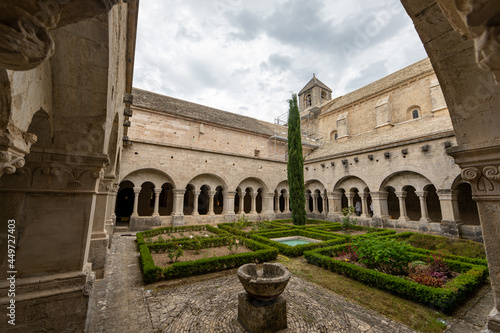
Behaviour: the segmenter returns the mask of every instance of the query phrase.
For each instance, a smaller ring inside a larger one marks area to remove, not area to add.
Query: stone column
[[[192,214],[193,216],[197,216],[199,215],[198,208],[198,203],[200,192],[200,190],[193,190],[194,199],[193,206],[193,210]]]
[[[258,194],[258,193],[254,191],[255,192],[250,192],[251,202],[251,209],[249,213],[250,214],[257,214],[256,209],[256,198]]]
[[[328,202],[328,196],[326,192],[323,195],[322,200],[323,198],[323,213],[325,216],[326,217],[328,213],[329,209]]]
[[[215,215],[214,210],[214,197],[216,193],[216,191],[214,190],[210,190],[209,192],[208,190],[209,202],[209,209],[207,215]]]
[[[290,198],[288,193],[284,193],[286,194],[283,194],[284,198],[284,209],[283,213],[289,213],[290,211],[290,207],[289,202],[290,204]]]
[[[262,214],[265,219],[273,219],[276,217],[272,208],[274,196],[274,192],[270,192],[268,193],[262,193],[262,209],[261,216]]]
[[[234,201],[236,192],[234,191],[230,191],[224,190],[223,193],[223,201],[224,199],[223,206],[223,216],[224,214],[226,222],[232,221],[235,219],[234,206]]]
[[[310,193],[306,192],[305,195],[305,208],[306,214],[312,213],[311,212],[309,208],[309,203]]]
[[[345,194],[348,200],[348,207],[354,207],[354,199],[355,193],[351,192],[345,192]]]
[[[313,193],[312,195],[313,201],[313,214],[319,214],[318,207],[318,195],[317,193]]]
[[[360,194],[362,206],[362,214],[359,216],[365,218],[369,218],[371,217],[369,213],[370,210],[368,206],[368,201],[367,201],[369,194],[369,193],[364,192],[360,193]]]
[[[399,220],[405,222],[410,220],[407,214],[405,199],[407,195],[407,193],[406,191],[402,191],[400,192],[396,192],[396,194],[399,200],[400,214]]]
[[[463,146],[451,147],[447,152],[454,158],[456,163],[462,168],[462,178],[471,184],[473,199],[476,201],[481,224],[482,232],[486,253],[495,306],[489,315],[487,327],[494,332],[500,332],[500,248],[499,244],[500,236],[500,229],[499,227],[500,215],[500,144],[491,143],[480,149],[476,146],[469,147]]]
[[[342,206],[341,202],[342,198],[342,192],[337,190],[333,191],[328,194],[329,204],[330,208],[328,214],[328,219],[331,220],[336,220],[340,217],[342,216],[342,210],[341,206]]]
[[[238,214],[244,214],[244,198],[246,194],[246,192],[242,191],[240,191],[239,202],[240,200],[239,206],[239,210]]]
[[[162,188],[155,188],[154,191],[155,195],[154,210],[152,216],[155,217],[160,216],[159,213],[159,197],[162,190]]]
[[[280,199],[279,201],[281,193],[277,193],[277,196],[276,194],[274,200],[275,206],[275,210],[274,208],[275,214],[279,214],[281,212],[280,209]]]
[[[388,192],[384,191],[381,191],[377,192],[370,192],[371,198],[372,198],[373,210],[373,217],[375,218],[388,219],[390,218],[389,214],[387,198],[388,198]]]
[[[427,206],[426,199],[428,193],[427,191],[424,191],[420,192],[416,192],[416,194],[418,197],[420,202],[421,212],[421,217],[420,222],[430,222],[430,219],[428,215],[428,210]]]
[[[119,188],[117,184],[113,184],[113,186],[109,193],[107,207],[107,213],[105,224],[105,228],[107,232],[108,236],[109,235],[113,234],[114,230],[114,227],[116,223],[116,216],[115,211],[116,205],[116,201],[118,190]]]
[[[441,189],[437,191],[440,202],[441,212],[442,213],[441,230],[444,236],[454,238],[460,237],[460,225],[462,224],[458,205],[458,197],[459,191],[448,189]]]
[[[173,225],[175,226],[179,226],[184,225],[184,216],[183,209],[184,197],[185,189],[174,189],[172,190],[173,194],[173,209],[172,213],[173,219]]]
[[[138,203],[139,195],[142,189],[141,187],[135,187],[133,188],[134,194],[134,198],[133,211],[131,216],[134,217],[138,217]]]

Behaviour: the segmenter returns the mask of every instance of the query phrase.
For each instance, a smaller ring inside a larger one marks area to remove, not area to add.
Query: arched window
[[[311,94],[307,94],[305,97],[305,103],[306,107],[310,106],[312,105],[312,101]]]
[[[327,99],[327,95],[326,91],[322,90],[321,93],[321,99]]]
[[[412,111],[412,118],[415,119],[419,118],[419,111],[416,109]]]
[[[330,141],[334,141],[337,140],[338,136],[338,134],[336,130],[335,130],[331,132],[330,135]]]

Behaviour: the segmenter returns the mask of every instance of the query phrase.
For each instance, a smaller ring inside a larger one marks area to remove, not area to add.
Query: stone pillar
[[[354,199],[355,193],[351,192],[345,192],[345,194],[348,200],[348,207],[354,207]]]
[[[365,218],[369,218],[371,217],[369,213],[370,210],[368,206],[368,201],[367,201],[369,194],[370,193],[364,192],[360,194],[362,206],[362,214],[359,216]]]
[[[175,226],[179,226],[184,225],[184,216],[183,209],[184,197],[185,189],[174,189],[172,190],[173,194],[173,209],[172,213],[173,219],[173,225]]]
[[[428,210],[427,206],[426,199],[428,193],[427,191],[424,191],[420,192],[416,192],[416,194],[418,197],[420,202],[421,212],[421,217],[420,222],[430,222],[430,219],[428,215]]]
[[[290,211],[290,198],[288,193],[284,193],[286,194],[283,194],[284,198],[284,209],[283,213],[289,213]]]
[[[275,196],[274,200],[275,206],[275,210],[274,208],[275,214],[279,214],[281,212],[280,209],[280,195],[282,194],[278,193]]]
[[[335,220],[340,217],[342,216],[341,199],[342,201],[342,192],[337,190],[334,191],[328,194],[329,204],[330,208],[328,214],[328,219],[331,220]]]
[[[313,201],[313,214],[319,214],[318,207],[318,195],[317,193],[313,193],[312,195]]]
[[[242,191],[240,191],[239,202],[240,200],[239,206],[239,210],[238,214],[244,214],[244,198],[246,194],[246,192]]]
[[[489,269],[489,275],[491,283],[495,305],[489,316],[487,326],[490,331],[496,332],[500,332],[500,250],[499,242],[500,238],[500,229],[499,227],[500,215],[500,144],[491,143],[489,145],[480,149],[476,146],[470,147],[459,146],[450,148],[447,152],[454,158],[456,163],[462,168],[462,178],[470,182],[472,190],[473,198],[477,204]]]
[[[258,194],[258,193],[254,191],[249,193],[251,198],[251,209],[249,213],[249,214],[254,215],[256,215],[257,214],[256,209],[256,198]]]
[[[441,189],[437,191],[440,202],[441,212],[442,213],[441,230],[444,236],[454,238],[460,237],[460,225],[462,224],[458,205],[458,197],[459,191],[448,189]]]
[[[409,221],[410,220],[407,214],[405,199],[407,195],[407,193],[406,191],[402,191],[400,192],[396,192],[396,194],[399,200],[400,214],[399,220],[403,222]]]
[[[109,192],[107,203],[106,217],[105,226],[108,236],[109,235],[113,234],[115,223],[116,225],[116,216],[115,212],[116,204],[116,200],[119,187],[117,184],[113,184],[112,188]]]
[[[134,198],[133,211],[131,217],[138,217],[138,201],[140,192],[142,188],[140,187],[135,187],[133,188],[134,194]]]
[[[306,192],[305,195],[305,208],[306,214],[312,213],[311,212],[309,208],[309,203],[310,193]]]
[[[155,197],[154,206],[154,210],[152,215],[153,217],[157,217],[160,216],[159,213],[159,197],[162,190],[162,188],[155,188],[154,191]]]
[[[234,201],[236,192],[234,191],[230,191],[224,190],[223,195],[224,200],[223,205],[223,215],[225,215],[225,220],[228,221],[232,221],[235,219],[234,206]]]
[[[370,192],[371,198],[372,198],[373,210],[373,217],[376,218],[386,219],[390,218],[389,214],[387,198],[388,198],[388,192],[384,191],[381,191],[377,192]]]
[[[214,197],[216,193],[216,191],[214,190],[210,190],[209,192],[208,190],[209,202],[209,209],[207,215],[215,215],[214,210]]]
[[[275,214],[272,208],[274,196],[274,192],[270,192],[268,193],[262,193],[262,209],[261,216],[262,214],[265,219],[273,219],[275,218]]]
[[[323,195],[322,200],[323,198],[323,213],[325,216],[326,217],[328,213],[329,209],[328,202],[328,196],[326,192]]]
[[[193,206],[193,210],[192,214],[193,216],[197,216],[199,215],[198,208],[198,203],[200,192],[200,190],[193,190],[194,199]]]

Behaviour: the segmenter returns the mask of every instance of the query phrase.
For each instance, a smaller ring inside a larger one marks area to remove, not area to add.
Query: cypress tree
[[[293,225],[305,225],[306,221],[304,173],[303,168],[303,157],[301,140],[300,117],[296,94],[292,94],[292,97],[289,101],[288,134],[288,159],[287,168],[288,182],[290,194],[290,207],[292,211]]]

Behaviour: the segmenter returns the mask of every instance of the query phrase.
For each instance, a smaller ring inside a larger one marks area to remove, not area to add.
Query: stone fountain
[[[257,265],[252,263],[241,266],[237,272],[240,281],[246,291],[238,294],[238,320],[247,331],[253,333],[259,332],[266,333],[276,332],[283,329],[287,328],[286,301],[284,297],[280,296],[287,285],[290,278],[290,274],[286,267],[278,263],[263,263],[263,270],[257,271]]]

